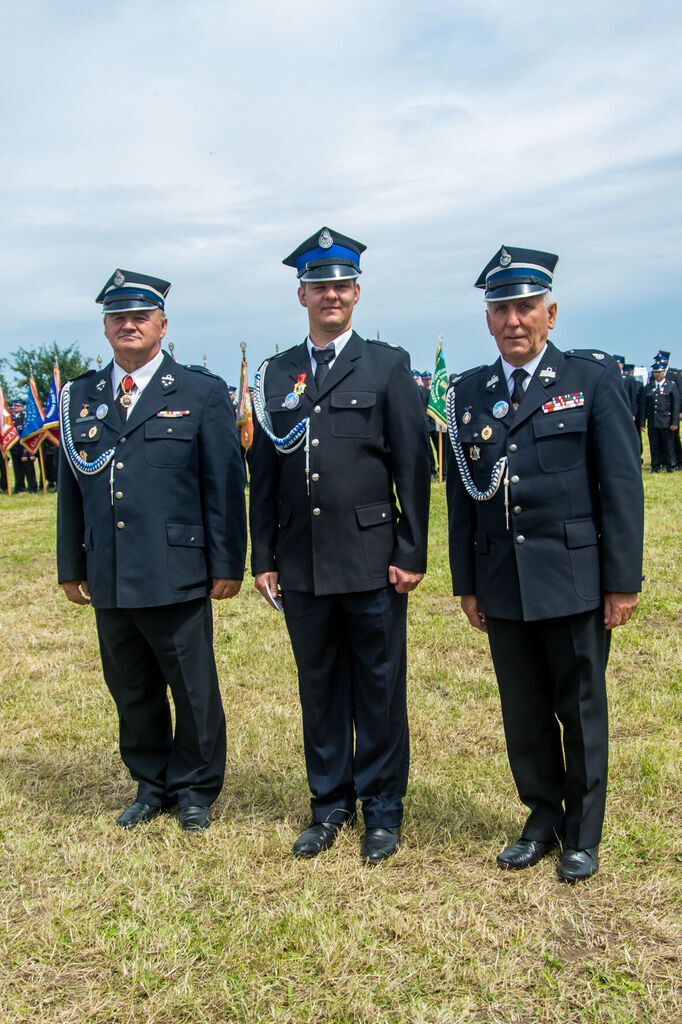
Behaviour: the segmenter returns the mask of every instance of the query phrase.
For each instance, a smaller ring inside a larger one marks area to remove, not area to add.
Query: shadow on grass
[[[54,815],[95,817],[103,812],[116,812],[135,799],[135,785],[116,756],[110,753],[80,752],[67,758],[36,750],[35,754],[0,758],[0,791],[3,803],[15,805],[18,810],[32,803],[38,812]],[[501,813],[482,797],[472,796],[454,781],[449,785],[417,782],[408,789],[405,825],[412,831],[438,842],[490,842],[504,835],[515,837],[519,832],[519,820]],[[309,795],[303,766],[295,771],[279,771],[266,766],[241,766],[228,763],[223,789],[214,806],[214,816],[225,821],[271,824],[284,821],[301,824],[309,820]]]

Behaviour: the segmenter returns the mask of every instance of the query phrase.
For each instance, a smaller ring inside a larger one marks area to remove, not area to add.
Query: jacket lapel
[[[107,412],[101,421],[120,434],[122,424],[115,407],[114,396],[112,386],[112,377],[113,361],[93,376],[84,404],[88,404],[90,414],[96,414],[97,409],[103,405],[107,405]],[[77,417],[79,413],[72,408],[71,414]]]
[[[483,404],[493,418],[509,426],[512,421],[514,414],[506,384],[504,371],[500,357],[496,362],[489,367],[483,383],[484,393]],[[493,410],[498,403],[506,403],[507,409],[503,416],[496,416]]]
[[[335,361],[321,388],[316,392],[317,398],[322,398],[355,369],[355,363],[363,356],[363,348],[366,343],[354,331]]]

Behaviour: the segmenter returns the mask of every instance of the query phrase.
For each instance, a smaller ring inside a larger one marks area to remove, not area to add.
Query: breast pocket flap
[[[372,392],[353,391],[345,392],[335,391],[331,393],[331,407],[338,409],[359,409],[370,408],[376,404],[376,393]]]
[[[189,441],[194,437],[195,427],[191,420],[180,418],[153,418],[145,422],[145,439],[155,439]]]

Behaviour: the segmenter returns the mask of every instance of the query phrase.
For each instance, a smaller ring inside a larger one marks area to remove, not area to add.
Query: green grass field
[[[247,579],[239,598],[215,606],[217,656],[227,717],[228,770],[214,825],[206,834],[183,834],[170,814],[127,834],[114,826],[116,816],[135,794],[118,758],[116,713],[101,676],[92,610],[70,606],[54,581],[54,495],[0,497],[1,548],[0,767],[1,878],[0,1022],[119,1024],[217,1024],[221,1022],[411,1022],[672,1024],[682,1021],[682,841],[680,731],[682,706],[680,510],[682,475],[647,477],[646,585],[634,622],[614,634],[609,681],[612,737],[610,791],[599,875],[575,888],[558,882],[552,856],[524,873],[499,872],[494,857],[525,820],[507,766],[496,687],[485,638],[468,627],[449,591],[443,486],[434,485],[429,574],[411,601],[408,680],[413,757],[402,847],[394,858],[377,868],[359,861],[360,831],[345,831],[333,850],[310,863],[293,860],[290,846],[309,817],[295,671],[282,618],[268,608]]]

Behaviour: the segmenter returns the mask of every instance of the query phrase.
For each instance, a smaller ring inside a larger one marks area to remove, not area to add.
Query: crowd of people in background
[[[622,355],[615,356],[620,365],[626,392],[635,424],[640,433],[640,445],[643,452],[642,433],[646,428],[650,453],[650,471],[672,473],[682,469],[682,457],[679,423],[682,412],[682,370],[670,366],[671,352],[659,349],[655,356],[646,383],[635,374],[635,364],[627,363]],[[58,450],[52,445],[43,445],[45,476],[44,483],[37,455],[31,453],[20,443],[15,443],[9,451],[9,459],[0,458],[0,492],[20,493],[57,490]],[[433,377],[431,371],[414,369],[412,375],[423,403],[429,435],[432,479],[445,480],[448,453],[447,432],[442,426],[443,440],[439,450],[438,426],[427,410]],[[20,436],[24,423],[25,403],[16,399],[9,407],[10,416]],[[229,394],[236,416],[238,408],[238,389],[233,385],[228,385]],[[247,449],[242,446],[240,454],[246,471]],[[10,459],[13,476],[8,489],[7,469]]]

